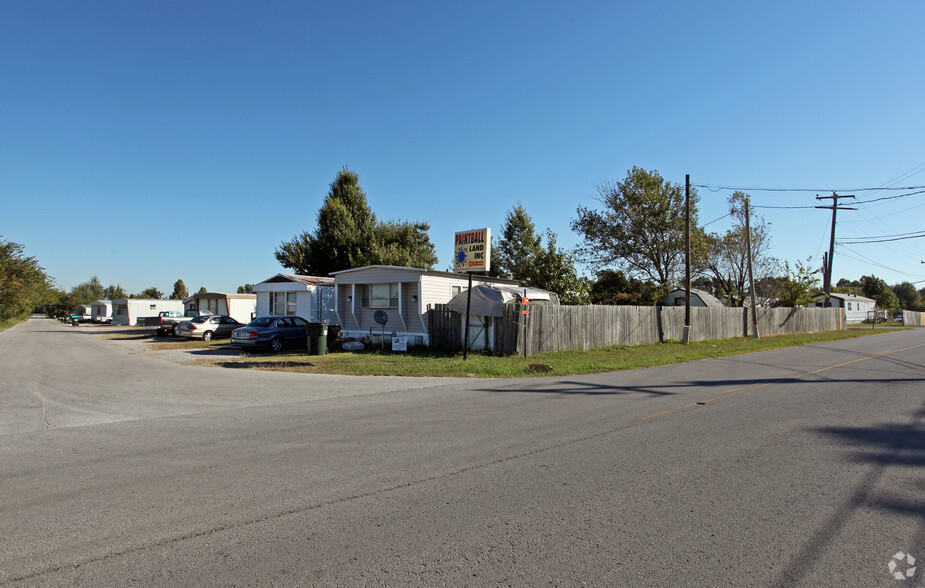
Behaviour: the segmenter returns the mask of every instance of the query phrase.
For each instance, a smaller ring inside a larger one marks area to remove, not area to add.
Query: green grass
[[[27,321],[29,318],[27,315],[22,317],[18,317],[2,320],[0,320],[0,332],[1,332],[14,326],[17,324]]]
[[[246,355],[231,360],[201,360],[194,362],[201,365],[324,374],[502,378],[532,376],[587,374],[650,367],[759,351],[845,339],[883,333],[875,329],[855,330],[758,338],[740,338],[691,343],[687,345],[675,342],[627,347],[613,347],[584,351],[571,351],[541,354],[528,357],[501,357],[470,353],[468,360],[464,360],[461,354],[445,354],[429,351],[413,351],[398,353],[371,351],[351,353],[340,352],[319,356],[310,356],[302,352],[278,354]],[[549,366],[550,371],[536,371],[530,364]]]

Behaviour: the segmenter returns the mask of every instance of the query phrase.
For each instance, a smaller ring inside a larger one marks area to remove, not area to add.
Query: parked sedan
[[[177,326],[175,331],[177,336],[184,337],[191,339],[201,339],[208,341],[216,337],[229,337],[234,330],[245,325],[227,315],[208,315],[206,316],[197,316],[188,321],[183,321]]]
[[[253,349],[268,348],[275,352],[279,352],[285,347],[307,347],[307,330],[308,322],[303,318],[296,316],[268,316],[257,318],[245,326],[234,330],[231,336],[231,346],[246,349]]]

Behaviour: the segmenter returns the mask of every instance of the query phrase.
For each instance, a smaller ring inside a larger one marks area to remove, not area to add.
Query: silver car
[[[188,339],[202,339],[205,341],[209,341],[216,337],[230,337],[233,330],[245,325],[226,315],[211,315],[209,316],[198,316],[188,321],[184,321],[179,324],[176,329],[176,335],[180,337],[185,337]]]

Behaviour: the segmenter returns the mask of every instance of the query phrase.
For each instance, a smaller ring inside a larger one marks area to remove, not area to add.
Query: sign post
[[[454,246],[454,272],[468,272],[468,287],[464,334],[464,360],[468,359],[470,310],[471,306],[472,272],[488,272],[490,268],[491,228],[482,228],[455,233]]]

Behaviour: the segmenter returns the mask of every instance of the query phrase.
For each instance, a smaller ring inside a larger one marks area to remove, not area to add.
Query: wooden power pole
[[[684,330],[681,336],[681,342],[685,345],[691,342],[691,175],[687,173],[684,177]]]
[[[855,208],[838,207],[838,200],[841,198],[855,198],[855,195],[839,195],[833,191],[832,196],[824,197],[816,196],[817,200],[831,199],[833,202],[831,206],[817,206],[816,209],[831,209],[832,213],[830,243],[830,246],[824,276],[825,307],[830,307],[831,303],[830,299],[833,268],[834,249],[835,239],[836,217],[837,210],[858,210]]]

